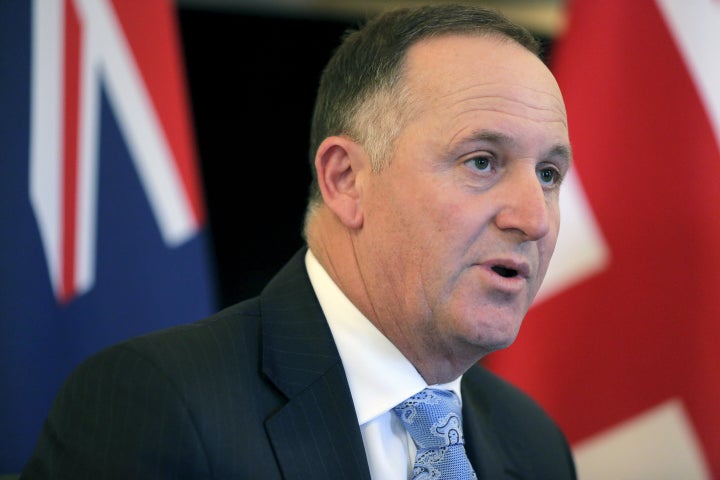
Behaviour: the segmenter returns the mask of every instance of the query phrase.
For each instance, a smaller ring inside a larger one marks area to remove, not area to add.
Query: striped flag
[[[551,266],[550,284],[559,286],[538,299],[527,317],[516,344],[487,358],[488,366],[534,395],[556,418],[573,445],[581,479],[720,479],[720,273],[720,3],[716,0],[570,0],[568,28],[554,46],[551,63],[565,96],[574,151],[576,183],[562,198],[563,220],[558,250]],[[585,222],[564,214],[580,206],[588,206]],[[587,255],[595,259],[590,269],[583,267]],[[575,235],[578,227],[590,236]]]
[[[215,309],[205,213],[174,7],[170,0],[5,0],[0,6],[0,230],[0,473],[18,472],[30,454],[55,393],[76,363],[103,347],[130,336],[203,317]]]

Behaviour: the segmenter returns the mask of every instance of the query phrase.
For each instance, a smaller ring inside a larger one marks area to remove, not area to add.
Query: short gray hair
[[[306,221],[314,208],[322,202],[314,166],[315,155],[319,146],[325,138],[335,135],[346,135],[363,146],[370,156],[373,172],[379,172],[388,161],[393,144],[410,111],[409,93],[402,79],[404,62],[410,47],[422,39],[449,34],[479,34],[500,36],[516,42],[539,57],[541,52],[541,44],[527,29],[514,23],[497,11],[477,6],[461,4],[438,4],[392,10],[377,15],[360,28],[346,31],[340,45],[332,55],[321,76],[311,125],[309,158],[312,175]]]

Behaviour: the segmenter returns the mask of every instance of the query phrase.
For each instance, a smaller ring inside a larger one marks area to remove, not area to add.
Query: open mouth
[[[512,278],[517,276],[518,275],[518,271],[514,269],[508,268],[501,266],[494,266],[490,268],[496,273],[503,277],[508,278]]]

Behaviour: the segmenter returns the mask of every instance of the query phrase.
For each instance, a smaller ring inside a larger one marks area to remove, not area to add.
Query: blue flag
[[[0,11],[0,474],[19,472],[30,455],[54,397],[67,375],[80,361],[108,345],[145,332],[200,319],[216,309],[210,247],[174,7],[170,0],[148,0],[141,2],[112,2],[108,0],[3,0]]]

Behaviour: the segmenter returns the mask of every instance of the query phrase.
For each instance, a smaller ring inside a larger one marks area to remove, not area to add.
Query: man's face
[[[363,275],[379,329],[401,336],[401,344],[419,354],[444,352],[463,356],[482,355],[511,344],[547,270],[559,230],[560,217],[558,199],[560,182],[570,166],[570,151],[565,110],[557,84],[542,62],[517,44],[489,37],[452,35],[421,41],[409,51],[404,77],[410,89],[413,113],[398,137],[390,164],[378,175],[368,177],[364,185],[362,230],[357,239],[357,255],[362,257]]]

